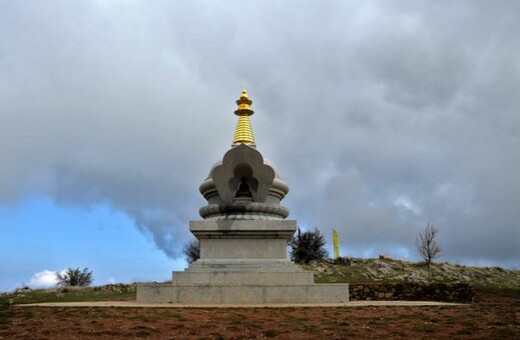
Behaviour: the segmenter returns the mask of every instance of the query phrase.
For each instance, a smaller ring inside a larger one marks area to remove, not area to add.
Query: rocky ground
[[[443,262],[431,264],[431,276],[426,265],[402,260],[394,260],[384,255],[377,259],[343,258],[336,262],[331,260],[301,265],[306,269],[314,272],[317,282],[345,282],[354,283],[377,282],[400,283],[408,282],[417,283],[469,283],[476,287],[520,289],[520,270],[509,270],[498,267],[477,267],[465,266]]]

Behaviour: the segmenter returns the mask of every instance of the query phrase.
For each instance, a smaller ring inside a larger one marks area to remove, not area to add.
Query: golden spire
[[[255,142],[253,134],[249,116],[255,112],[251,108],[252,100],[249,99],[248,95],[246,90],[244,89],[241,94],[239,99],[236,102],[238,106],[235,113],[238,117],[238,123],[237,123],[234,137],[232,146],[243,144],[249,145],[255,147]]]

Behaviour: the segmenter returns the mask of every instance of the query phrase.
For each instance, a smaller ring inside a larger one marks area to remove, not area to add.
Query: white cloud
[[[44,270],[33,274],[30,280],[29,285],[33,288],[46,288],[51,287],[56,285],[57,281],[56,277],[56,273],[57,272],[46,269]]]
[[[28,285],[33,288],[47,288],[55,286],[57,282],[56,275],[59,272],[46,269],[45,268],[44,270],[33,274],[30,280]],[[59,271],[62,276],[66,273],[66,269]]]

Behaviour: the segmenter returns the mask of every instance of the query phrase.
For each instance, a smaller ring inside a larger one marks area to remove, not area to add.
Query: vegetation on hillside
[[[443,263],[433,263],[431,269],[433,278],[429,279],[427,266],[423,263],[415,263],[383,257],[378,259],[342,258],[338,261],[327,260],[319,261],[312,261],[307,264],[301,264],[302,268],[315,272],[316,283],[368,283],[372,282],[389,283],[419,282],[426,283],[452,283],[459,282],[472,284],[475,288],[488,290],[513,290],[520,293],[520,270],[509,270],[498,267],[474,267]],[[98,301],[136,300],[136,284],[112,284],[98,287],[60,287],[49,289],[32,289],[24,287],[8,293],[0,293],[0,307],[15,304],[49,302]]]
[[[416,247],[420,255],[424,262],[427,266],[428,270],[429,278],[431,278],[431,266],[434,259],[438,257],[441,251],[441,248],[438,244],[436,239],[439,232],[439,229],[432,225],[433,224],[428,223],[424,230],[420,232],[416,240]]]
[[[316,227],[313,231],[308,231],[301,233],[298,228],[298,232],[288,243],[291,249],[290,255],[292,261],[299,263],[303,262],[308,263],[311,261],[322,260],[328,256],[327,250],[325,248],[325,238]]]
[[[419,283],[469,283],[478,288],[503,289],[515,289],[520,290],[520,270],[509,270],[498,267],[475,267],[446,263],[431,263],[431,279],[428,273],[428,266],[423,263],[414,263],[402,260],[396,260],[386,257],[382,257],[378,259],[344,258],[336,263],[331,260],[311,263],[302,267],[315,273],[316,281],[320,283],[367,283],[371,282],[394,283],[412,282]]]
[[[183,251],[183,252],[188,263],[189,264],[190,264],[196,261],[200,258],[200,243],[198,239],[194,240],[193,240],[184,246]]]
[[[42,289],[32,289],[28,287],[23,287],[8,293],[0,293],[0,306],[8,306],[14,304],[41,303],[48,302],[70,302],[93,301],[131,301],[136,299],[136,290],[135,285],[119,284],[110,284],[110,285],[91,287],[73,287]]]

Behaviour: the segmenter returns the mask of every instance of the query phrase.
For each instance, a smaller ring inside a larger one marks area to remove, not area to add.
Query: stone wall
[[[473,290],[469,284],[464,283],[442,284],[429,284],[411,283],[393,284],[371,283],[365,284],[349,284],[350,301],[361,300],[401,300],[459,302],[472,302],[474,294]]]

